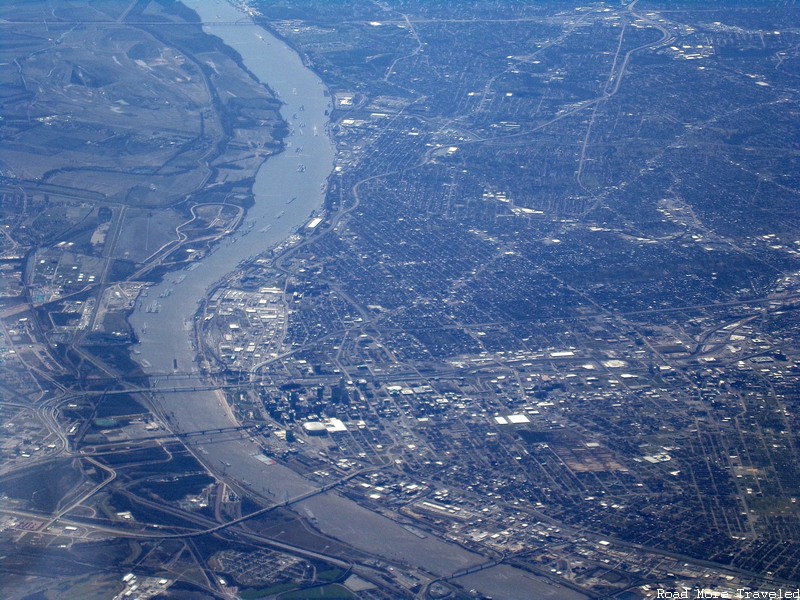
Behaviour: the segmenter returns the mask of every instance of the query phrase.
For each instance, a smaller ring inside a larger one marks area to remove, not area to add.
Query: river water
[[[142,298],[130,320],[137,333],[146,330],[134,352],[146,371],[150,375],[172,374],[175,360],[180,373],[197,372],[190,335],[175,335],[175,326],[190,331],[198,302],[209,288],[231,271],[240,262],[286,239],[293,229],[304,224],[311,213],[323,204],[323,185],[333,168],[334,148],[326,129],[331,102],[320,79],[304,66],[297,53],[256,25],[244,14],[226,2],[213,3],[202,0],[189,0],[184,3],[200,14],[207,32],[221,38],[241,55],[247,68],[262,82],[267,83],[284,104],[280,113],[290,125],[290,134],[285,140],[289,150],[269,158],[258,172],[254,186],[255,205],[248,211],[244,226],[224,241],[208,256],[203,259],[200,267],[167,276],[161,284],[150,289],[147,297]],[[145,306],[159,304],[159,312],[146,312]]]
[[[283,100],[282,115],[290,124],[289,150],[269,158],[259,171],[254,186],[255,205],[247,212],[245,226],[228,238],[194,268],[169,275],[140,299],[129,321],[138,332],[147,324],[147,334],[142,336],[132,355],[150,377],[156,398],[156,408],[176,432],[191,432],[230,427],[236,424],[220,391],[175,392],[167,376],[176,371],[203,385],[196,366],[192,335],[194,315],[207,290],[244,260],[284,240],[323,204],[323,187],[332,170],[335,149],[326,129],[331,102],[321,81],[290,47],[250,21],[243,13],[223,0],[213,4],[205,0],[183,1],[200,15],[207,32],[217,36],[240,54],[246,67]],[[293,504],[300,514],[313,514],[321,531],[376,557],[417,567],[441,577],[463,569],[486,561],[481,556],[434,537],[419,538],[390,519],[370,511],[333,491]],[[221,478],[231,480],[265,498],[280,502],[315,491],[316,485],[286,467],[265,462],[261,447],[248,437],[205,436],[187,437],[187,444],[200,459]],[[552,588],[526,572],[510,568],[487,570],[484,576],[470,582],[471,586],[499,598],[506,596],[511,588],[528,590],[536,595],[575,599],[582,596],[564,588]],[[142,308],[156,300],[160,305],[160,312],[148,312]],[[187,381],[181,380],[178,385],[187,387]],[[302,154],[293,150],[302,145]]]

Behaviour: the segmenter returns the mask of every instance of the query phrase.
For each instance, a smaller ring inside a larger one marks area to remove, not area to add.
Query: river
[[[130,321],[138,332],[147,322],[147,331],[135,348],[134,356],[149,376],[156,393],[157,409],[178,433],[236,426],[221,391],[174,392],[166,389],[173,385],[164,376],[178,371],[201,384],[192,343],[193,322],[198,304],[209,289],[242,261],[287,238],[295,227],[301,226],[323,203],[323,186],[332,170],[335,150],[327,128],[331,100],[321,81],[289,46],[250,21],[248,17],[227,2],[212,3],[202,0],[188,0],[184,3],[200,15],[206,31],[221,38],[241,55],[245,65],[260,81],[268,85],[285,104],[280,111],[292,130],[285,142],[295,148],[303,146],[302,155],[290,150],[269,158],[258,172],[254,187],[255,205],[248,211],[245,226],[224,241],[196,267],[165,276],[164,282],[149,289],[148,297],[140,299]],[[320,530],[372,555],[414,566],[441,577],[465,568],[485,562],[484,558],[459,546],[430,536],[422,539],[387,518],[366,509],[333,491],[304,500],[293,505],[301,514],[312,513]],[[262,449],[247,436],[224,440],[219,436],[196,436],[186,442],[211,470],[265,498],[280,502],[315,491],[316,485],[283,465],[264,463]],[[499,577],[488,573],[473,587],[502,598],[511,586],[541,593],[551,588],[542,580],[516,569],[506,568]],[[140,308],[157,298],[161,311],[151,314]],[[562,598],[581,598],[566,588],[554,588]],[[182,379],[179,386],[191,385]]]
[[[190,332],[198,302],[210,287],[221,279],[243,260],[260,253],[287,238],[294,228],[300,227],[323,202],[322,187],[333,167],[334,146],[326,130],[331,101],[321,80],[302,64],[300,57],[285,44],[254,24],[248,17],[226,2],[212,3],[206,1],[190,0],[184,3],[200,14],[207,32],[221,38],[241,55],[247,68],[262,82],[266,82],[284,104],[280,113],[290,125],[290,135],[284,140],[289,150],[269,158],[257,173],[253,191],[256,201],[247,213],[244,226],[220,243],[202,262],[202,266],[166,276],[161,284],[150,289],[147,297],[142,298],[130,320],[136,331],[146,330],[134,352],[146,371],[150,375],[173,374],[175,360],[180,373],[197,372],[190,335],[175,335],[175,324]],[[155,302],[161,307],[158,313],[146,312],[141,306]]]

